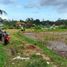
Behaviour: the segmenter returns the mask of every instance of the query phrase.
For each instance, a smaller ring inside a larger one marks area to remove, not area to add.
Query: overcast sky
[[[4,10],[8,13],[7,17],[10,19],[23,19],[24,20],[29,17],[30,18],[38,19],[43,20],[41,19],[50,20],[57,20],[58,18],[67,19],[67,0],[0,0],[0,9]]]

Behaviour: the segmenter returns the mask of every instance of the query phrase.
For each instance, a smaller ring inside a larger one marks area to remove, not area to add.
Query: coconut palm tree
[[[6,11],[0,9],[0,15],[5,14],[7,14]]]
[[[3,21],[2,17],[1,16],[1,15],[6,14],[7,14],[6,11],[0,9],[0,23],[4,22]]]

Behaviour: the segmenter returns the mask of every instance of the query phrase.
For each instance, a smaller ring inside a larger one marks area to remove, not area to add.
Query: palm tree
[[[0,9],[0,15],[6,14],[7,14],[6,11]],[[4,22],[3,21],[2,17],[0,16],[0,23]]]
[[[7,14],[5,11],[0,9],[0,15],[5,14]]]

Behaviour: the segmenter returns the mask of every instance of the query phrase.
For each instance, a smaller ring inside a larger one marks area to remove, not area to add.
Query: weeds
[[[21,39],[27,41],[29,43],[33,44],[33,46],[36,42],[36,45],[42,49],[44,53],[50,57],[52,61],[53,61],[57,64],[55,65],[58,65],[58,67],[67,67],[67,59],[64,58],[56,54],[54,51],[50,50],[45,46],[44,45],[43,43],[33,39],[29,38],[25,36],[20,33],[17,33],[18,37],[19,35]]]

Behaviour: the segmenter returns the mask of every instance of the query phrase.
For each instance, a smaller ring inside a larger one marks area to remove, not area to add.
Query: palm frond
[[[3,14],[7,14],[6,11],[0,9],[0,14],[2,15]]]
[[[2,12],[4,11],[0,10],[0,14],[2,14]]]

